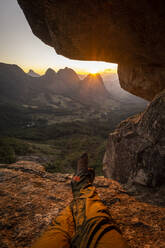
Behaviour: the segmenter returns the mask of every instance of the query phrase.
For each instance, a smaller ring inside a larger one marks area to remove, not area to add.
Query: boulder
[[[126,120],[120,123],[120,124],[114,132],[109,135],[107,147],[103,162],[104,166],[103,170],[106,176],[110,178],[114,179],[124,184],[133,183],[137,183],[148,186],[157,186],[165,183],[165,114],[165,90],[155,97],[155,98],[150,104],[144,113],[141,113]]]
[[[97,60],[118,63],[120,67],[119,74],[122,87],[132,93],[151,101],[155,95],[160,92],[160,88],[165,89],[165,76],[160,68],[165,68],[165,24],[164,20],[165,12],[165,4],[163,0],[153,1],[148,2],[143,0],[135,1],[129,0],[125,1],[119,0],[104,1],[96,0],[91,1],[85,0],[66,0],[62,1],[56,0],[38,0],[34,1],[18,0],[30,25],[34,34],[47,44],[55,48],[56,52],[72,59],[87,60]],[[151,75],[150,75],[152,68],[156,73],[156,82],[158,80],[158,84],[155,83],[155,78],[150,82]],[[134,79],[134,83],[130,80],[130,76],[134,75],[134,70],[137,75]],[[139,90],[142,81],[144,90]],[[146,73],[145,67],[149,68],[149,73]],[[123,66],[124,68],[124,79],[123,76]],[[139,68],[143,68],[141,71]]]

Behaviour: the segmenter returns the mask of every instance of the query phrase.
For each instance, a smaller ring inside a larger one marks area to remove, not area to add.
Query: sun
[[[81,71],[85,73],[83,74],[92,73],[90,74],[95,74],[100,73],[100,74],[104,72],[105,70],[109,69],[113,70],[111,69],[115,69],[116,71],[117,65],[115,64],[109,63],[97,61],[86,61],[82,63]]]
[[[90,67],[92,68],[88,68],[88,70],[91,74],[95,74],[99,72],[99,69],[95,67]]]
[[[94,74],[98,73],[99,72],[99,68],[96,67],[98,66],[91,66],[89,67],[88,68],[88,72]]]

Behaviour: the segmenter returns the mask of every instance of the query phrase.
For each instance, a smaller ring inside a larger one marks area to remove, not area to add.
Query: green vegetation
[[[64,173],[74,172],[77,160],[83,152],[88,151],[90,159],[90,166],[96,168],[96,172],[101,175],[101,170],[102,160],[105,148],[105,131],[98,135],[98,130],[95,124],[95,132],[90,123],[72,123],[72,126],[69,122],[62,125],[54,125],[46,128],[45,130],[36,128],[20,130],[17,135],[17,138],[0,138],[0,163],[10,163],[15,162],[18,157],[27,155],[38,156],[41,160],[45,166],[47,171],[52,172],[66,172]]]
[[[80,156],[82,153],[87,151],[89,155],[89,166],[95,168],[97,174],[101,175],[102,159],[104,154],[105,148],[105,141],[102,137],[96,136],[91,136],[83,135],[85,136],[79,135],[73,135],[72,137],[64,138],[60,138],[54,141],[53,142],[54,145],[58,151],[62,151],[58,153],[60,154],[56,154],[56,160],[52,163],[51,163],[47,166],[47,170],[51,172],[56,171],[63,172],[68,172],[68,170],[72,172],[74,172],[76,167],[77,160]]]
[[[6,163],[6,164],[10,163],[14,163],[16,160],[16,158],[14,150],[12,148],[5,139],[1,139],[3,140],[0,140],[0,163]]]
[[[44,165],[47,171],[52,172],[73,173],[75,170],[77,160],[83,152],[88,152],[89,156],[89,166],[94,167],[97,175],[102,175],[102,161],[105,150],[106,142],[109,132],[111,132],[120,121],[128,117],[128,113],[112,112],[107,117],[103,116],[102,119],[84,119],[84,121],[77,121],[56,123],[48,124],[47,119],[44,119],[43,112],[46,112],[51,120],[53,114],[55,119],[60,113],[52,112],[48,113],[46,108],[33,109],[17,105],[0,104],[1,117],[0,126],[0,132],[1,136],[0,141],[0,163],[12,163],[24,156],[26,156],[26,159],[30,158]],[[83,116],[83,112],[79,113]]]
[[[44,127],[40,127],[13,129],[9,129],[8,137],[4,137],[0,139],[0,163],[10,163],[14,162],[21,156],[34,156],[38,157],[43,165],[45,165],[46,170],[50,172],[63,172],[67,173],[74,172],[77,160],[83,152],[88,152],[89,156],[90,166],[95,168],[97,174],[101,174],[102,160],[104,154],[105,148],[106,139],[108,134],[110,130],[108,122],[102,122],[94,120],[87,122],[82,122],[62,123]]]
[[[6,137],[8,138],[0,138],[0,163],[6,163],[6,164],[15,162],[16,160],[16,155],[25,155],[30,152],[30,147],[27,143],[17,139],[13,138]]]

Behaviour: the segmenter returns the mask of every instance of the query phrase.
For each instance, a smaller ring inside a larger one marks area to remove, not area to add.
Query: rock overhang
[[[96,0],[91,1],[85,0],[66,0],[62,1],[52,0],[39,0],[33,1],[17,0],[23,10],[34,34],[47,44],[55,48],[56,52],[69,58],[83,60],[94,60],[110,62],[119,64],[119,75],[121,86],[128,91],[134,94],[142,97],[148,100],[152,100],[155,95],[165,88],[165,75],[160,72],[159,68],[165,68],[165,24],[164,20],[165,12],[165,3],[161,0],[148,2],[141,0],[137,1],[105,0],[104,1]],[[142,79],[152,73],[153,67],[157,72],[157,78],[151,84]],[[136,79],[136,83],[132,83],[128,78],[132,77]],[[120,72],[123,67],[127,76],[123,78],[123,73]],[[147,66],[149,73],[144,73],[146,66]],[[139,72],[139,67],[142,68]],[[137,70],[139,74],[137,77]],[[140,91],[139,86],[142,88]],[[157,79],[159,82],[157,85]]]

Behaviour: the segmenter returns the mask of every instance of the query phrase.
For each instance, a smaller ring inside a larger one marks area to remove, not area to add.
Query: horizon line
[[[60,66],[62,67],[56,66],[47,66],[41,67],[33,66],[21,65],[18,63],[12,63],[0,61],[0,63],[8,64],[12,65],[16,65],[20,67],[26,74],[27,72],[28,74],[29,70],[33,70],[33,71],[41,76],[45,74],[48,69],[51,69],[57,72],[61,69],[63,69],[68,68],[73,70],[79,75],[81,75],[96,74],[96,73],[103,74],[117,73],[117,65],[112,68],[99,70],[99,69],[93,72],[89,71],[85,69],[78,68],[71,66],[72,67],[64,66]]]

